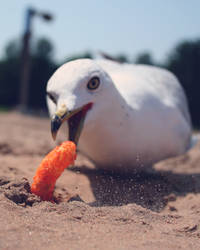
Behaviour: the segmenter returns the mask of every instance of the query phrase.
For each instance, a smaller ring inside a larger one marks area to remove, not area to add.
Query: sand
[[[14,111],[0,114],[0,249],[82,249],[186,249],[200,249],[200,144],[196,145],[191,151],[182,156],[161,162],[147,172],[137,173],[131,176],[122,176],[96,170],[92,163],[79,153],[75,166],[66,170],[57,182],[55,191],[57,196],[61,197],[60,203],[42,202],[38,197],[30,193],[30,184],[37,168],[42,159],[55,145],[50,136],[50,124],[49,119],[22,115]],[[60,141],[65,132],[64,127],[59,135],[58,142]]]

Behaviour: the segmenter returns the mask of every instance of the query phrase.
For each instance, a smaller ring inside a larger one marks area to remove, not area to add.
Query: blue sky
[[[72,54],[89,50],[94,51],[104,51],[113,55],[124,53],[131,59],[140,52],[151,51],[156,60],[163,60],[169,52],[177,43],[183,39],[195,39],[200,37],[200,0],[133,0],[109,0],[105,1],[89,0],[80,1],[54,0],[8,0],[2,2],[0,10],[0,29],[1,33],[0,40],[0,55],[2,55],[7,42],[13,39],[18,38],[22,35],[24,23],[24,12],[29,5],[39,10],[43,10],[51,12],[56,17],[52,23],[47,23],[36,17],[33,24],[33,31],[34,37],[47,37],[52,41],[55,47],[55,58],[61,60]]]

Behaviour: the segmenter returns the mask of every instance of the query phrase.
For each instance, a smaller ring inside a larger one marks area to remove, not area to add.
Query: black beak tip
[[[59,129],[62,123],[61,119],[56,115],[52,118],[51,123],[51,133],[54,140],[56,139],[57,132]]]

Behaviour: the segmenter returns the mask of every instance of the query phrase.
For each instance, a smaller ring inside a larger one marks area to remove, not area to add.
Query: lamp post
[[[28,99],[29,89],[30,69],[30,42],[32,34],[32,25],[33,17],[37,16],[42,18],[42,19],[46,21],[50,21],[54,18],[51,14],[44,12],[39,12],[32,8],[28,8],[26,11],[25,24],[25,29],[23,37],[22,46],[22,54],[21,59],[22,57],[21,68],[21,83],[19,97],[19,105],[20,109],[22,112],[26,112],[28,108]]]

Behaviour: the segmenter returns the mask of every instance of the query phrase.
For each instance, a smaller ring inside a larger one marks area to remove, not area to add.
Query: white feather
[[[71,110],[81,107],[90,102],[95,103],[87,115],[79,142],[79,147],[81,151],[90,157],[99,167],[121,171],[128,171],[149,166],[154,163],[169,157],[179,155],[185,152],[190,144],[191,134],[191,125],[187,102],[184,92],[178,81],[174,75],[166,70],[150,66],[139,65],[121,64],[106,60],[99,60],[81,59],[70,62],[64,65],[57,70],[48,82],[47,90],[55,95],[58,101],[57,106],[64,104]],[[100,77],[100,85],[98,89],[92,92],[87,89],[87,82],[94,76]],[[55,113],[55,108],[48,100],[49,109],[51,114]]]

